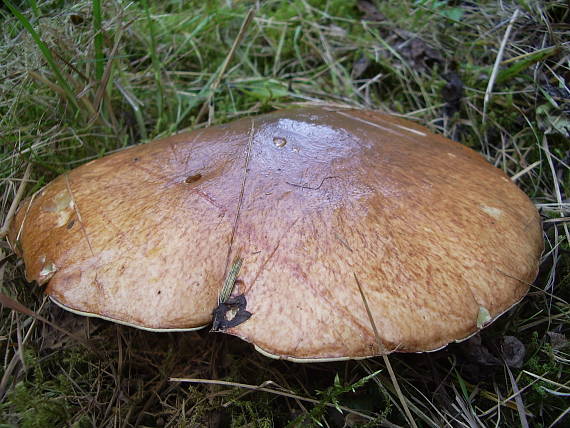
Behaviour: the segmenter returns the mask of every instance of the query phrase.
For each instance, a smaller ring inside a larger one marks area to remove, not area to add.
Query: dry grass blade
[[[40,36],[33,27],[27,18],[8,0],[4,0],[4,2],[8,8],[17,18],[29,33],[45,58],[56,78],[61,88],[63,88],[64,93],[67,98],[75,107],[79,108],[79,106],[75,94],[60,70],[49,48],[42,40]]]
[[[144,119],[142,115],[142,109],[145,105],[129,91],[124,87],[118,79],[115,79],[114,82],[115,85],[124,98],[131,107],[133,111],[138,127],[139,132],[143,140],[147,140],[147,133],[145,124]]]
[[[120,42],[123,34],[123,30],[119,31],[109,56],[109,60],[105,66],[103,74],[99,82],[99,86],[96,93],[95,98],[93,103],[98,115],[100,114],[101,105],[111,74],[115,55],[120,45]]]
[[[65,90],[53,82],[49,81],[48,79],[34,71],[30,71],[29,74],[32,78],[43,84],[47,86],[55,92],[65,98],[66,94]]]
[[[0,404],[4,399],[8,390],[8,386],[11,381],[13,374],[19,363],[25,366],[25,359],[23,353],[23,347],[29,338],[34,326],[36,319],[34,319],[25,337],[22,339],[21,334],[20,323],[18,319],[17,326],[18,346],[18,350],[13,354],[12,358],[8,364],[4,366],[4,372],[0,381]]]
[[[492,71],[488,83],[485,93],[483,107],[483,111],[482,122],[484,126],[486,124],[486,120],[488,104],[492,94],[493,89],[500,67],[506,46],[509,39],[512,28],[520,12],[519,9],[516,9],[511,18],[506,29],[500,46],[498,51]]]
[[[20,361],[20,358],[18,354],[14,354],[12,358],[8,364],[4,368],[4,372],[2,377],[0,380],[0,404],[4,400],[11,378],[12,374]]]
[[[561,217],[559,218],[549,219],[543,220],[543,223],[561,223],[570,222],[570,217]],[[561,215],[563,215],[562,213]]]
[[[526,167],[517,173],[512,176],[511,175],[511,179],[514,183],[515,182],[523,176],[531,171],[542,163],[541,161],[536,161]]]
[[[374,379],[379,388],[385,389],[397,397],[390,396],[390,400],[398,407],[399,398],[397,392],[392,383],[388,378],[383,379],[383,375],[379,374]],[[413,412],[429,426],[433,428],[438,428],[441,424],[436,421],[438,420],[429,416],[411,401],[407,402],[409,408],[413,410]],[[368,361],[363,360],[358,362],[360,366],[364,369],[366,373],[371,374],[373,373],[373,370],[367,362]],[[436,407],[435,403],[430,403],[432,407]],[[442,415],[438,413],[438,417]]]
[[[546,156],[552,175],[552,179],[554,187],[554,191],[556,199],[558,204],[562,207],[563,201],[559,181],[554,165],[548,143],[547,135],[544,135],[543,140],[543,150]],[[567,224],[565,222],[563,225],[566,237],[566,242],[570,244],[570,231]],[[561,212],[559,217],[564,217],[563,211]]]
[[[570,392],[570,385],[561,384],[561,383],[552,380],[545,377],[545,374],[541,376],[523,369],[523,373],[527,374],[529,376],[554,386],[555,387],[565,390]]]
[[[561,413],[549,426],[548,428],[552,428],[556,426],[560,426],[559,424],[562,420],[564,418],[569,414],[570,414],[570,406],[561,412]]]
[[[510,369],[506,363],[504,368],[506,368],[513,391],[516,405],[520,420],[521,426],[523,428],[529,428],[529,424],[526,416],[526,412],[523,401],[521,397],[519,388],[513,375]]]
[[[251,126],[249,134],[249,140],[246,149],[244,160],[243,174],[238,201],[238,204],[234,220],[227,253],[225,267],[225,274],[228,274],[229,263],[233,247],[235,237],[239,223],[240,216],[248,173],[248,166],[250,161],[252,145],[253,145],[255,124],[254,120],[251,120]],[[239,266],[241,269],[241,261]]]
[[[5,238],[7,234],[12,220],[18,206],[24,195],[25,190],[28,183],[31,171],[31,163],[28,163],[19,187],[7,213],[2,226],[0,230],[0,239]]]
[[[0,292],[0,304],[5,307],[31,317],[46,324],[72,338],[87,348],[91,350],[92,346],[83,338],[78,336],[73,333],[66,330],[67,329],[62,328],[43,317],[34,312],[15,300],[5,295],[4,293]]]

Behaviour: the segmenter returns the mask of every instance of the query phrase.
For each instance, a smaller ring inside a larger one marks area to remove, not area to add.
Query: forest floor
[[[0,246],[0,294],[6,307],[0,309],[0,427],[143,427],[413,426],[560,426],[570,423],[570,349],[568,338],[570,323],[570,12],[566,1],[358,0],[178,1],[5,0],[0,7],[0,218],[4,225],[23,182],[23,196],[31,195],[59,174],[111,152],[163,136],[304,103],[330,103],[395,113],[481,152],[488,161],[505,172],[534,201],[543,219],[545,248],[538,277],[523,301],[471,340],[429,354],[393,354],[389,357],[405,402],[399,398],[382,358],[332,363],[296,364],[267,358],[239,339],[201,331],[188,333],[152,333],[68,313],[47,300],[40,287],[25,282],[24,267],[4,240]],[[212,380],[211,384],[172,382],[173,377]],[[87,338],[87,347],[59,329]],[[21,303],[20,311],[8,308],[8,299]]]

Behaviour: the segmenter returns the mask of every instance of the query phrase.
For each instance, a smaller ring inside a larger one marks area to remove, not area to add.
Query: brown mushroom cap
[[[279,112],[179,135],[136,147],[93,161],[57,178],[20,208],[9,236],[12,243],[18,242],[24,257],[28,279],[47,284],[46,292],[60,305],[79,312],[153,330],[192,329],[209,323],[230,263],[237,256],[244,260],[229,303],[233,308],[216,328],[251,342],[267,355],[299,361],[366,357],[394,351],[429,351],[469,336],[521,300],[535,276],[543,246],[539,216],[531,201],[503,174],[475,152],[412,123],[380,113],[356,110],[299,109]],[[379,348],[357,282],[363,290],[382,342]]]

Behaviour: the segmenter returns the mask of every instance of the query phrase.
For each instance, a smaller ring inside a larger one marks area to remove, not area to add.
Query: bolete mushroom
[[[10,243],[24,257],[27,278],[47,285],[46,291],[54,302],[72,311],[154,331],[192,330],[209,324],[215,315],[215,329],[247,340],[266,355],[297,361],[309,361],[366,357],[392,352],[431,351],[471,335],[506,311],[524,296],[536,275],[543,244],[539,217],[533,203],[499,170],[474,151],[405,120],[377,112],[345,109],[310,108],[282,111],[166,138],[106,156],[63,174],[21,205],[9,234]],[[376,340],[359,287],[366,299],[381,342]],[[219,297],[225,281],[226,295]]]

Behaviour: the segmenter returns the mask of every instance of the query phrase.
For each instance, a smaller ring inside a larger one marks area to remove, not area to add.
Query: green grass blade
[[[28,0],[30,7],[35,18],[38,18],[41,14],[40,10],[37,4],[36,0]]]
[[[102,79],[104,71],[104,62],[105,60],[103,52],[103,38],[102,27],[101,4],[100,0],[93,0],[93,27],[95,34],[94,38],[95,60],[95,72],[96,78],[99,82]]]
[[[164,107],[164,94],[162,82],[161,67],[157,53],[156,38],[153,22],[147,0],[143,0],[143,6],[147,20],[149,36],[150,36],[150,53],[155,80],[157,88],[157,121],[156,128],[159,129],[162,122],[162,119]]]
[[[218,302],[222,303],[226,302],[229,298],[231,294],[235,284],[236,279],[239,274],[243,261],[242,257],[236,257],[234,260],[225,280],[221,291],[219,295]]]
[[[55,61],[51,52],[47,45],[42,41],[40,35],[35,30],[27,18],[12,4],[10,0],[4,0],[4,2],[8,8],[30,34],[53,72],[54,73],[59,84],[64,90],[69,100],[75,107],[79,108],[75,94],[64,77]]]
[[[497,78],[496,83],[500,84],[505,82],[513,78],[521,73],[527,69],[532,65],[538,62],[542,61],[558,52],[559,48],[555,46],[542,49],[534,52],[528,55],[523,59],[515,63],[509,67],[500,71]]]
[[[147,139],[146,127],[145,126],[144,119],[142,115],[141,107],[144,107],[143,103],[139,100],[126,88],[122,85],[117,78],[114,82],[119,91],[131,107],[133,111],[139,130],[142,139],[145,140]]]

